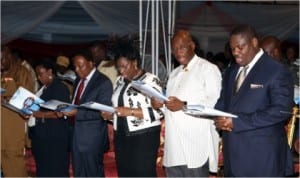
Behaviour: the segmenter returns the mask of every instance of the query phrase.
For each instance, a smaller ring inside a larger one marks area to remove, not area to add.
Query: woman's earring
[[[52,77],[54,76],[50,75],[48,77],[50,80],[54,78]]]

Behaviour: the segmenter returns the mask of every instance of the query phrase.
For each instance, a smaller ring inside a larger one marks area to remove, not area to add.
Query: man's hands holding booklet
[[[232,118],[228,117],[218,116],[219,117],[215,117],[214,122],[215,120],[215,124],[218,129],[231,132],[233,128],[233,125]]]
[[[166,107],[170,110],[174,112],[179,110],[183,109],[183,108],[186,104],[186,102],[180,100],[176,97],[174,96],[170,96],[167,101],[162,101],[157,99],[153,97],[151,97],[151,104],[154,109],[158,109],[162,107],[163,107],[164,103]]]

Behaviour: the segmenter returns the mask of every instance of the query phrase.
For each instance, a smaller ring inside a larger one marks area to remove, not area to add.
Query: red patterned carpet
[[[114,156],[114,152],[109,152],[105,154],[104,159],[104,163],[105,173],[106,177],[118,177],[116,170],[116,166]],[[36,169],[34,160],[32,156],[31,151],[29,148],[26,152],[26,165],[29,175],[30,176],[34,177],[35,175]],[[157,167],[157,171],[158,177],[165,177],[165,175],[164,171],[162,167],[158,165]],[[70,177],[73,177],[73,173],[71,168],[71,166],[69,171],[70,173]]]
[[[110,151],[104,154],[104,162],[105,176],[108,177],[118,177],[116,169],[115,157],[113,149],[114,149],[113,144],[113,131],[112,126],[109,126],[109,130],[110,142]],[[26,161],[26,165],[29,175],[30,176],[34,177],[36,171],[35,162],[31,152],[31,149],[27,149],[25,155]],[[161,159],[163,151],[162,148],[163,145],[161,145],[161,147],[159,150],[159,156],[157,162],[157,173],[158,177],[165,177],[165,173],[161,165]],[[70,177],[73,177],[73,172],[71,166],[69,171],[70,173]],[[163,144],[163,140],[162,138],[162,142]]]
[[[105,153],[104,158],[104,163],[105,173],[106,177],[118,177],[116,169],[114,150],[113,141],[113,129],[111,125],[109,125],[110,148],[109,152]],[[161,144],[159,150],[157,161],[157,173],[158,177],[165,177],[165,173],[162,167],[163,146],[164,140],[164,122],[162,125],[161,140]],[[32,156],[31,151],[30,149],[27,149],[25,154],[26,160],[26,164],[29,175],[29,176],[34,177],[36,171],[35,162]],[[295,171],[295,177],[299,177],[299,172],[300,168],[299,163],[299,155],[297,154],[295,161],[294,167]],[[219,152],[219,168],[218,177],[223,177],[222,169],[222,165],[223,159],[222,152]],[[71,166],[70,169],[70,177],[73,177],[73,174]],[[223,145],[220,145],[220,151],[222,146]]]

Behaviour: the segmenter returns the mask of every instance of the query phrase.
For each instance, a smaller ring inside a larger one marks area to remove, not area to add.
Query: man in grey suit
[[[286,113],[291,112],[293,105],[293,82],[292,77],[287,69],[281,64],[267,55],[259,46],[257,36],[253,28],[247,25],[240,25],[233,30],[230,35],[230,45],[232,52],[237,64],[230,67],[226,72],[223,81],[221,96],[216,104],[216,108],[228,112],[236,114],[239,118],[217,117],[215,123],[218,129],[222,130],[224,163],[224,172],[225,176],[234,177],[234,176],[243,177],[272,177],[292,175],[293,173],[291,151],[288,145],[285,129],[285,123],[290,116]],[[242,78],[244,73],[244,79],[242,83]],[[236,83],[241,83],[238,87]]]
[[[73,168],[75,177],[104,177],[103,160],[103,154],[107,145],[107,134],[108,134],[106,121],[101,118],[99,111],[82,108],[79,108],[67,113],[63,113],[69,116],[75,116],[74,130],[73,134],[72,153]],[[79,105],[91,101],[107,105],[111,105],[112,87],[111,81],[104,75],[98,71],[95,68],[91,53],[87,50],[85,51],[81,51],[76,53],[73,58],[73,62],[77,75],[79,76],[75,81],[73,99],[73,104]]]

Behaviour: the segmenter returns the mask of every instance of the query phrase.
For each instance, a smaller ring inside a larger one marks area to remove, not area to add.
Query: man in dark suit
[[[259,46],[257,36],[253,28],[247,25],[240,25],[231,32],[230,37],[230,45],[232,52],[237,64],[230,67],[225,74],[223,81],[223,85],[221,95],[216,105],[217,110],[218,109],[236,114],[239,118],[217,117],[215,123],[218,129],[222,130],[224,162],[224,172],[225,176],[254,177],[271,177],[284,176],[293,174],[291,151],[288,145],[284,126],[289,117],[286,113],[291,112],[293,105],[293,82],[292,77],[289,72],[283,65],[269,57]],[[236,86],[236,80],[242,81],[239,73],[247,75],[240,86]]]
[[[72,156],[74,175],[76,177],[104,177],[103,162],[103,155],[107,142],[108,135],[107,124],[100,116],[99,111],[81,108],[80,108],[64,114],[70,116],[75,115],[75,119],[72,148]],[[94,66],[91,53],[87,50],[85,51],[81,51],[76,53],[73,58],[73,63],[76,72],[79,77],[75,80],[73,99],[73,103],[79,105],[91,101],[107,105],[111,105],[112,87],[111,81],[105,76],[102,73],[98,72]]]

